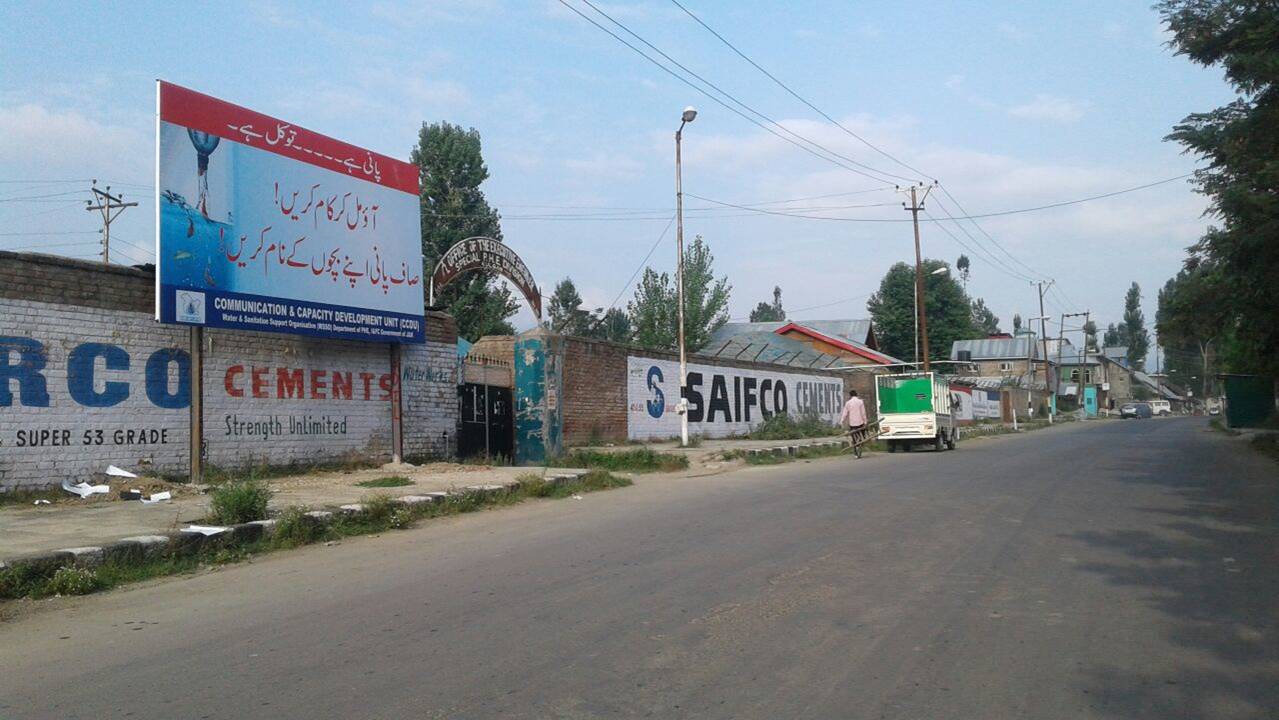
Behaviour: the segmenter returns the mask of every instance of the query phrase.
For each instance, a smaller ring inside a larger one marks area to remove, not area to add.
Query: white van
[[[1147,402],[1150,405],[1152,412],[1155,416],[1166,416],[1171,415],[1172,411],[1171,405],[1168,400],[1151,400]]]

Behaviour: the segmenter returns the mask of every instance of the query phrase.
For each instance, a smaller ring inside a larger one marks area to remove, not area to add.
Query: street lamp
[[[920,339],[919,328],[919,296],[923,288],[917,285],[914,300],[914,312],[915,328],[914,332],[915,346],[915,355],[914,359],[917,367],[919,363],[919,343]],[[929,273],[930,276],[942,275],[949,272],[949,266],[943,266]]]
[[[677,290],[678,312],[678,335],[680,366],[679,375],[680,398],[676,408],[681,420],[681,447],[687,447],[689,442],[688,431],[688,405],[685,390],[687,383],[687,372],[685,338],[684,283],[683,234],[682,219],[682,178],[681,149],[682,131],[685,125],[693,121],[697,115],[697,109],[688,105],[682,112],[680,125],[675,134],[676,167],[677,225]]]

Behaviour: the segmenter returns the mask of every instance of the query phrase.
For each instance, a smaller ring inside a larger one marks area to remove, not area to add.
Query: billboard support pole
[[[190,449],[190,483],[202,483],[203,467],[202,376],[203,362],[203,326],[191,326],[190,331]]]
[[[392,379],[391,408],[391,429],[392,461],[397,464],[402,462],[403,454],[402,398],[401,383],[402,347],[400,343],[391,343],[390,348],[390,364]]]

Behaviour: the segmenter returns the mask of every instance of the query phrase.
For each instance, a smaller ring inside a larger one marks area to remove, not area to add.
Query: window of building
[[[1000,363],[999,367],[1002,372],[1012,371],[1012,363],[1010,362],[1004,361]]]

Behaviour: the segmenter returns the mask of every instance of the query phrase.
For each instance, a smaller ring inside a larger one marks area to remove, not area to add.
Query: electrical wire
[[[894,185],[893,182],[871,175],[811,149],[792,140],[728,104],[706,90],[672,70],[568,3],[566,0],[557,1],[602,31],[606,33],[676,79],[705,96],[717,104],[784,141],[820,159],[855,173],[887,185]]]
[[[911,166],[870,142],[845,126],[823,111],[757,63],[689,10],[677,0],[670,0],[691,18],[708,31],[740,57],[758,70],[792,96],[841,130],[900,166],[918,175],[914,180],[896,175],[890,176],[913,182],[932,178],[925,173]]]
[[[663,230],[646,255],[641,261],[632,275],[619,291],[605,312],[614,308],[621,297],[634,281],[663,240],[677,216],[672,215],[666,226]]]

